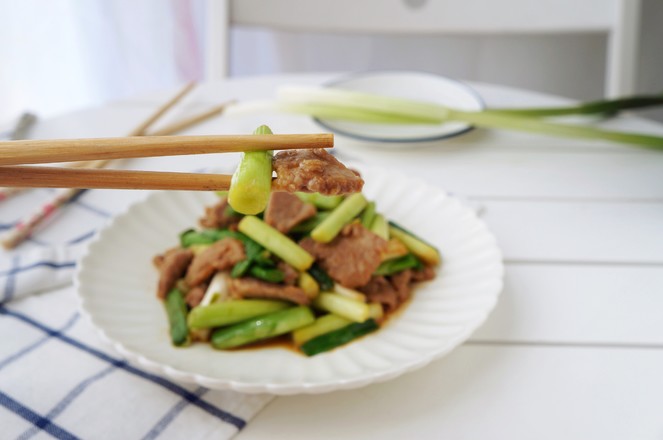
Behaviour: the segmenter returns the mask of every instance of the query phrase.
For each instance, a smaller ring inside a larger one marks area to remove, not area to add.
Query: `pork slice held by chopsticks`
[[[323,149],[312,149],[310,150],[300,150],[282,151],[276,154],[273,160],[273,168],[276,173],[276,178],[272,183],[272,190],[278,191],[319,193],[325,195],[337,195],[361,192],[364,182],[358,173],[348,168],[333,156]]]

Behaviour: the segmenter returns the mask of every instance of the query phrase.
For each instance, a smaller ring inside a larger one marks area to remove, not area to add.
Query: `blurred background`
[[[256,10],[270,16],[281,0],[0,0],[0,123],[10,121],[23,111],[30,110],[44,117],[174,86],[187,81],[220,77],[320,71],[341,72],[380,69],[424,70],[460,79],[520,87],[584,100],[600,98],[610,93],[609,76],[621,69],[619,94],[662,92],[663,84],[663,2],[659,0],[590,0],[576,1],[502,0],[383,0],[384,8],[374,8],[373,2],[328,1],[330,11],[317,11],[320,16],[346,14],[349,22],[360,20],[357,14],[372,6],[374,16],[402,14],[404,23],[420,15],[429,26],[439,21],[441,29],[385,30],[369,35],[360,29],[347,30],[332,26],[266,26],[259,20],[254,25],[247,17]],[[472,26],[454,28],[453,6],[461,3],[485,28],[476,33]],[[537,28],[531,17],[549,17],[559,13],[561,24]],[[491,22],[491,17],[508,13],[515,24],[513,30]],[[297,19],[302,11],[291,6],[298,2],[290,0],[281,12]],[[651,111],[644,116],[663,121],[662,111]],[[564,13],[574,18],[574,25],[565,26]],[[615,38],[620,37],[622,46],[615,49]],[[616,62],[614,50],[622,53]],[[452,29],[445,33],[448,21]]]

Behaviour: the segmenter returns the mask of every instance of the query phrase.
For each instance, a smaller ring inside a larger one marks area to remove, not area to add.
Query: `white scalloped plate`
[[[195,383],[215,389],[231,389],[243,392],[280,394],[317,393],[353,388],[389,379],[423,366],[444,355],[463,342],[485,319],[494,306],[503,285],[503,267],[501,253],[493,236],[474,212],[440,190],[415,179],[376,169],[362,169],[366,195],[377,202],[378,210],[433,243],[442,251],[443,263],[436,279],[415,289],[413,300],[380,330],[344,347],[309,358],[284,348],[275,347],[242,351],[215,351],[209,345],[199,344],[186,348],[174,348],[169,342],[167,318],[162,303],[155,298],[157,275],[151,261],[153,256],[176,244],[179,232],[195,225],[205,206],[215,202],[215,194],[200,192],[157,192],[114,219],[109,226],[100,232],[79,265],[75,281],[84,313],[119,353],[150,371],[178,381]]]

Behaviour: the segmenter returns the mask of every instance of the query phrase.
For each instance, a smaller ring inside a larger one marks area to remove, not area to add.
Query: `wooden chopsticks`
[[[108,160],[128,158],[235,152],[280,149],[333,148],[333,134],[295,134],[291,135],[233,135],[211,136],[155,136],[45,141],[15,141],[0,144],[0,186],[11,187],[38,187],[92,189],[144,189],[183,190],[225,190],[229,188],[230,176],[206,174],[112,170],[101,169]],[[30,166],[10,166],[18,164],[32,164],[81,161],[92,161],[87,168],[73,168]]]
[[[175,134],[213,117],[222,114],[227,107],[237,101],[229,101],[198,114],[190,117],[182,119],[148,134],[152,136],[163,136]],[[140,134],[145,136],[145,133]]]
[[[33,140],[0,142],[0,166],[115,159],[218,153],[282,149],[333,148],[333,134],[287,134],[285,135],[229,135],[207,136],[148,136],[117,138],[48,140]]]
[[[9,185],[14,184],[21,187],[78,188],[83,186],[87,189],[137,189],[160,190],[189,190],[193,191],[218,190],[229,190],[231,175],[174,172],[160,172],[78,168],[70,169],[63,169],[59,167],[33,167],[9,166],[0,168],[0,185]]]
[[[150,116],[140,124],[133,129],[127,136],[140,136],[145,135],[147,130],[165,114],[169,110],[173,107],[195,88],[196,84],[195,82],[190,82],[183,87],[178,93],[160,107]]]

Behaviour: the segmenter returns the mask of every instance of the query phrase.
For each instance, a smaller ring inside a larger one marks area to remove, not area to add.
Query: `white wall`
[[[0,0],[0,122],[8,120],[27,110],[46,116],[94,105],[148,91],[172,87],[184,81],[202,76],[202,59],[197,50],[200,39],[200,0]]]

